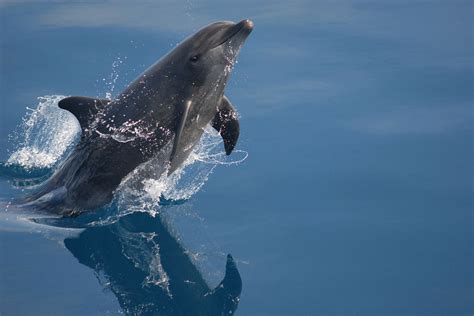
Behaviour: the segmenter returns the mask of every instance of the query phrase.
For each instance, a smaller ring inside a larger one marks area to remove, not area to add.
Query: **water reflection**
[[[232,315],[237,308],[242,286],[241,278],[232,256],[228,254],[225,276],[221,283],[214,289],[210,289],[203,277],[186,253],[186,251],[171,233],[163,219],[158,216],[154,217],[147,213],[134,213],[123,217],[115,223],[107,226],[86,228],[78,237],[64,239],[65,246],[81,263],[93,269],[101,282],[115,294],[123,311],[127,315]]]

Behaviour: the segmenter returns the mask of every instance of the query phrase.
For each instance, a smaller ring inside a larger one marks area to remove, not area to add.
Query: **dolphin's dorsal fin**
[[[73,114],[79,122],[81,127],[83,131],[88,128],[91,122],[93,117],[95,117],[101,108],[111,102],[110,100],[106,99],[98,99],[86,97],[76,96],[71,96],[73,97],[68,97],[59,101],[58,106],[62,109],[67,110]]]
[[[217,106],[217,112],[214,118],[211,123],[214,128],[219,132],[223,139],[224,143],[224,147],[227,155],[230,155],[236,144],[239,136],[240,130],[239,124],[238,117],[237,113],[229,100],[226,96],[223,96],[221,103]]]

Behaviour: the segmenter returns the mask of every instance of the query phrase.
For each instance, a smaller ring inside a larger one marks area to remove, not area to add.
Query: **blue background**
[[[36,105],[36,97],[50,94],[104,96],[106,88],[101,78],[108,78],[117,56],[126,62],[121,66],[114,94],[185,37],[210,21],[252,19],[256,27],[242,50],[226,93],[241,114],[241,136],[238,147],[249,152],[249,157],[241,166],[217,167],[205,186],[189,203],[206,222],[207,233],[223,251],[232,253],[238,260],[244,286],[238,315],[469,315],[473,314],[472,239],[472,196],[473,10],[471,1],[158,1],[54,2],[50,1],[0,1],[1,38],[0,42],[1,160],[8,159],[9,135],[21,121],[27,107]],[[79,264],[65,249],[41,235],[16,232],[5,229],[1,232],[0,312],[13,316],[15,309],[21,315],[115,315],[120,310],[112,294],[103,291],[90,269]]]

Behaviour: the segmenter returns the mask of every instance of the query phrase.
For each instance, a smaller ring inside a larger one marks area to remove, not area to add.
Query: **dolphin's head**
[[[241,47],[253,28],[253,22],[249,20],[243,20],[238,23],[225,21],[213,23],[203,28],[196,33],[185,40],[176,49],[183,49],[190,65],[195,68],[204,67],[209,68],[216,64],[225,66],[234,63],[238,53]]]
[[[222,77],[222,75],[227,76],[235,62],[238,54],[244,42],[253,29],[253,23],[249,20],[242,20],[241,22],[235,23],[226,21],[213,23],[203,28],[196,33],[185,40],[175,49],[181,53],[182,60],[185,64],[188,71],[196,80],[195,85],[203,84],[207,76],[214,80],[214,76]]]
[[[179,83],[187,92],[182,91],[180,96],[186,95],[205,102],[210,102],[209,98],[214,96],[221,97],[228,78],[241,47],[253,28],[253,23],[249,20],[243,20],[238,23],[225,21],[213,23],[201,29],[186,39],[173,49],[160,63],[167,68],[167,78],[174,78],[175,84]]]

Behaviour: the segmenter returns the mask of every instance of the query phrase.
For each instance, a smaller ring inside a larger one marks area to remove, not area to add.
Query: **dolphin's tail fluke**
[[[211,297],[212,303],[215,306],[222,312],[222,315],[230,315],[234,313],[238,306],[242,289],[242,280],[233,257],[228,253],[227,259],[225,277],[217,287],[208,294]]]

